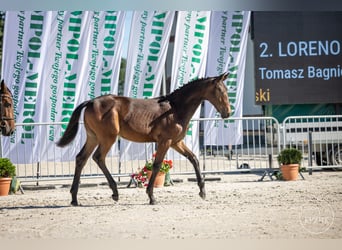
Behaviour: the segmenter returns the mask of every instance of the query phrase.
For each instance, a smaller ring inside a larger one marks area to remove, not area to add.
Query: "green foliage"
[[[173,164],[172,160],[168,160],[164,159],[161,165],[161,167],[159,171],[160,172],[167,173],[172,168]],[[145,168],[148,170],[152,171],[153,163],[153,161],[148,161],[147,163],[146,161]]]
[[[278,162],[283,165],[294,164],[300,164],[302,159],[302,153],[298,149],[292,148],[288,148],[283,150],[282,150],[278,156]]]
[[[121,59],[120,68],[119,76],[118,91],[118,95],[122,96],[124,93],[125,76],[125,75],[127,60],[124,58]]]
[[[8,158],[0,158],[0,177],[14,177],[16,174],[16,169],[14,165],[12,163]]]

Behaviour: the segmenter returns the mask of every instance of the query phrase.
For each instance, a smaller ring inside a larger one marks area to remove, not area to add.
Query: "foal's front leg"
[[[167,141],[162,141],[158,142],[157,146],[157,150],[155,156],[154,163],[153,161],[152,175],[147,187],[146,192],[148,195],[150,200],[150,204],[152,205],[156,204],[156,201],[153,194],[154,182],[156,177],[159,172],[160,169],[166,153],[170,146],[171,142],[170,140],[165,140]]]
[[[153,194],[154,185],[155,179],[160,169],[161,165],[161,163],[156,163],[156,161],[154,161],[152,170],[152,174],[147,187],[146,192],[147,193],[150,200],[150,205],[155,205],[156,203],[156,201]]]
[[[171,147],[175,149],[175,150],[187,158],[192,164],[194,168],[197,180],[198,185],[200,190],[199,195],[202,199],[206,199],[205,183],[200,170],[199,162],[195,154],[185,145],[184,141],[181,141]]]
[[[187,157],[190,162],[191,162],[194,167],[196,175],[198,185],[200,190],[199,195],[202,199],[204,199],[206,198],[205,183],[200,170],[199,163],[198,159],[197,158],[193,153],[192,155],[188,156]]]

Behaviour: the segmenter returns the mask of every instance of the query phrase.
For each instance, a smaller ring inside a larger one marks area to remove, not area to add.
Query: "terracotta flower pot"
[[[299,164],[290,164],[288,165],[281,165],[281,169],[282,175],[284,180],[288,181],[297,180],[299,172]]]
[[[154,187],[158,187],[156,188],[162,187],[164,186],[165,178],[165,173],[163,172],[159,172],[156,177],[154,184]],[[150,180],[152,173],[152,171],[148,170],[147,171],[147,176],[149,180]]]
[[[0,178],[0,196],[7,196],[9,194],[10,186],[12,178]]]

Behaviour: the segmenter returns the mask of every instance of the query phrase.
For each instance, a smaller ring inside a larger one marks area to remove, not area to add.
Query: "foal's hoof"
[[[199,195],[204,201],[206,198],[206,193],[201,191],[199,194]]]
[[[76,201],[71,201],[71,205],[74,206],[78,206],[78,202]]]
[[[150,200],[150,205],[156,205],[158,203],[154,200]]]
[[[148,204],[152,205],[156,205],[157,203],[154,197],[151,197],[150,199],[150,203]]]
[[[114,201],[118,201],[119,199],[119,195],[116,194],[115,196],[113,193],[112,198]]]

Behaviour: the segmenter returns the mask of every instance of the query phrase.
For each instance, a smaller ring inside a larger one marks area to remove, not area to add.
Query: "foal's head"
[[[231,111],[227,90],[227,88],[224,82],[227,78],[229,74],[230,73],[225,73],[221,75],[216,77],[210,78],[212,79],[210,83],[208,84],[211,84],[210,91],[207,91],[205,96],[208,101],[213,105],[220,114],[222,118],[228,118],[230,115]]]
[[[3,136],[7,136],[11,135],[14,131],[15,127],[14,116],[13,104],[12,95],[8,88],[7,87],[4,82],[4,80],[2,80],[0,87],[0,130]]]

